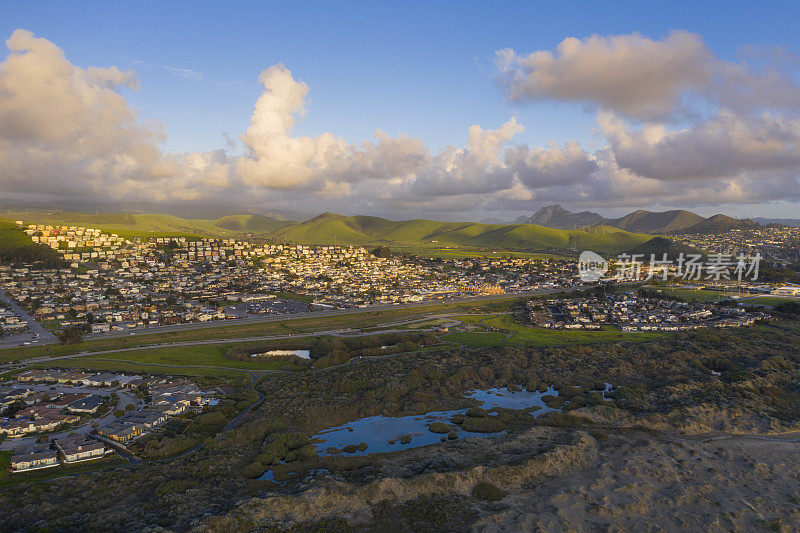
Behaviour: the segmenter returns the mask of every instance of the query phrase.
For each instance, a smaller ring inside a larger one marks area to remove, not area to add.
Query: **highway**
[[[491,295],[480,295],[467,297],[437,300],[430,300],[422,302],[394,305],[386,305],[327,311],[306,312],[268,316],[254,316],[246,318],[167,326],[150,326],[127,331],[114,331],[107,333],[85,335],[86,340],[114,337],[123,337],[185,331],[201,329],[233,327],[248,324],[255,324],[324,317],[370,313],[380,311],[420,308],[436,305],[441,305],[501,300],[544,295],[567,291],[578,290],[587,287],[572,287],[570,288],[544,289],[532,291]],[[35,324],[36,332],[40,333],[35,345],[46,345],[58,342],[54,335],[43,328],[34,319],[27,317]],[[21,342],[17,341],[9,345],[0,344],[0,348],[22,347],[26,346]],[[255,340],[265,340],[263,337]],[[220,335],[225,336],[221,331]]]

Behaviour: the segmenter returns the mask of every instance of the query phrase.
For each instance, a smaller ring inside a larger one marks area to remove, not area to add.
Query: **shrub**
[[[557,396],[551,395],[546,395],[541,398],[546,406],[552,409],[559,409],[563,407],[564,401],[563,399]]]
[[[464,423],[466,417],[462,414],[455,414],[457,415],[453,415],[450,419],[450,422],[456,425],[460,425]]]
[[[488,412],[486,410],[476,407],[474,407],[467,410],[466,415],[468,417],[482,417],[486,416]]]
[[[255,461],[245,466],[242,470],[242,475],[248,478],[254,479],[260,477],[264,473],[265,469],[259,461]]]
[[[491,417],[483,418],[479,418],[467,417],[463,425],[463,429],[470,432],[491,433],[502,431],[504,427],[501,421]]]
[[[447,424],[443,422],[439,421],[435,421],[428,425],[428,428],[431,432],[439,434],[445,434],[451,431],[451,427]]]
[[[504,495],[502,490],[493,484],[488,482],[480,482],[474,486],[472,490],[472,495],[474,498],[486,501],[496,501],[502,499]]]

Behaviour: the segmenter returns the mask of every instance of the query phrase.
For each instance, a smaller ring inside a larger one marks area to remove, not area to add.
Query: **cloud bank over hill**
[[[508,49],[497,52],[498,72],[508,99],[517,102],[552,100],[594,107],[604,146],[589,152],[576,142],[541,147],[513,143],[525,127],[513,117],[493,130],[474,124],[465,133],[465,146],[432,151],[420,139],[405,135],[392,137],[377,129],[373,139],[351,144],[329,131],[315,136],[293,136],[292,129],[305,113],[310,88],[281,63],[267,68],[258,79],[265,89],[255,103],[248,129],[239,136],[245,152],[237,156],[222,150],[191,153],[166,153],[160,148],[166,134],[158,123],[142,123],[122,92],[139,88],[135,73],[106,68],[74,66],[54,43],[19,29],[6,41],[9,52],[0,69],[0,194],[19,199],[146,201],[157,203],[204,202],[248,208],[428,213],[529,209],[532,202],[617,206],[661,204],[690,205],[800,199],[800,119],[800,92],[785,61],[757,67],[719,60],[694,33],[676,32],[658,41],[637,34],[566,39],[553,51],[518,52]]]

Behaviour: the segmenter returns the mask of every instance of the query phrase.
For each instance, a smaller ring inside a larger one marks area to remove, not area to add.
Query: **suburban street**
[[[328,311],[318,311],[266,316],[252,315],[245,318],[222,321],[215,321],[167,326],[149,326],[126,331],[113,331],[106,333],[85,335],[86,340],[102,338],[131,336],[175,332],[249,324],[269,323],[308,318],[336,316],[367,313],[381,311],[425,307],[433,305],[468,303],[480,301],[490,301],[532,296],[537,296],[579,289],[583,287],[544,289],[532,291],[454,298],[396,305],[386,305]],[[57,339],[34,320],[26,315],[36,326],[35,332],[45,332],[38,337],[37,345],[44,345],[56,343]],[[6,344],[0,342],[0,348],[23,347],[23,343],[18,340]],[[239,338],[234,341],[248,340]],[[265,340],[260,337],[256,340]]]
[[[8,297],[4,291],[0,288],[0,299],[5,305],[13,310],[27,324],[29,331],[24,334],[5,337],[0,340],[0,348],[22,346],[25,342],[47,344],[57,342],[56,337],[49,331],[42,326],[12,299]]]
[[[48,438],[55,439],[77,434],[90,434],[93,430],[93,423],[103,426],[115,420],[114,409],[122,409],[129,404],[137,405],[137,400],[134,394],[122,389],[81,387],[31,383],[25,383],[24,387],[41,391],[65,393],[85,393],[89,392],[108,397],[114,391],[119,397],[118,404],[101,417],[89,420],[81,426],[72,428],[66,431],[48,434]],[[18,438],[7,438],[0,442],[0,450],[8,450],[34,444],[39,436]]]

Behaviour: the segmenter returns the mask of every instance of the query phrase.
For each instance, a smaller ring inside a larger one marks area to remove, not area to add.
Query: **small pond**
[[[305,359],[310,359],[310,350],[305,350],[299,349],[297,350],[272,350],[264,352],[256,353],[250,355],[251,358],[265,358],[275,356],[296,356]]]
[[[505,434],[505,430],[494,432],[480,432],[468,431],[450,421],[452,417],[466,414],[468,409],[429,412],[421,415],[412,415],[401,417],[376,416],[363,418],[343,425],[326,429],[312,436],[312,440],[320,456],[341,455],[365,455],[373,453],[391,452],[420,447],[448,440],[453,437],[460,439],[471,437],[486,438]],[[561,409],[548,407],[543,398],[549,395],[557,397],[559,392],[550,386],[542,392],[522,390],[513,391],[506,388],[496,388],[468,391],[465,396],[479,401],[481,409],[489,411],[489,415],[498,415],[491,409],[500,408],[527,411],[537,417],[553,412],[560,412]],[[437,422],[447,424],[452,431],[445,433],[437,433],[431,430],[429,426]],[[272,470],[267,470],[259,479],[277,483]],[[607,382],[601,392],[604,400],[608,400],[605,393],[612,392],[613,386]],[[367,445],[355,449],[361,442]],[[342,450],[346,447],[350,447],[346,453]]]
[[[470,437],[479,437],[483,438],[501,435],[505,431],[493,432],[477,432],[467,431],[448,421],[455,415],[464,415],[468,409],[431,412],[425,414],[400,417],[374,416],[365,418],[339,426],[323,430],[312,437],[319,455],[331,455],[329,449],[335,448],[339,450],[349,445],[367,444],[367,448],[348,453],[346,455],[363,455],[374,453],[389,452],[419,447],[440,442],[447,439],[447,434],[435,433],[428,428],[430,424],[437,421],[447,423],[452,429],[458,439]],[[506,388],[498,388],[470,391],[464,396],[481,401],[480,408],[488,410],[500,408],[529,411],[537,417],[561,410],[547,407],[542,399],[546,395],[558,396],[558,392],[551,387],[543,392],[522,390],[512,391]]]

